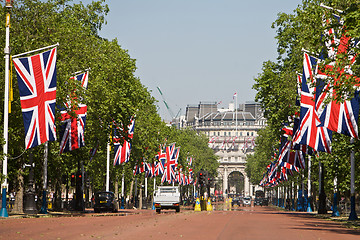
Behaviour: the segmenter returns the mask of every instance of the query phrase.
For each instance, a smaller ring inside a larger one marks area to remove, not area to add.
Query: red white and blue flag
[[[85,146],[84,136],[86,120],[87,110],[87,105],[81,103],[73,105],[73,102],[77,100],[77,96],[73,96],[65,105],[67,107],[61,110],[61,120],[62,124],[61,127],[60,140],[61,138],[60,147],[60,154],[66,152],[77,149],[81,147]],[[70,78],[73,80],[80,81],[81,85],[84,89],[87,89],[89,72],[85,72]],[[67,96],[70,98],[72,96]]]
[[[130,158],[131,146],[131,141],[133,137],[135,124],[135,120],[136,119],[132,118],[129,125],[128,126],[128,131],[124,133],[124,129],[123,129],[119,127],[115,124],[115,128],[113,140],[114,144],[114,166],[117,165],[128,162]],[[122,135],[127,134],[127,139]],[[122,145],[121,141],[123,141]]]
[[[134,168],[133,172],[134,176],[142,173],[145,172],[145,164],[146,163],[142,162],[139,164],[134,166]]]
[[[160,149],[158,153],[155,157],[156,161],[155,172],[155,176],[158,176],[163,174],[165,170],[166,154],[162,149],[160,146]]]
[[[145,163],[145,177],[150,178],[155,177],[155,164],[153,163]]]
[[[328,53],[327,57],[333,61],[329,65],[325,65],[324,68],[319,68],[317,72],[317,85],[322,86],[316,92],[316,100],[317,112],[321,121],[321,125],[335,132],[356,138],[358,138],[358,127],[357,123],[358,119],[360,102],[359,91],[354,89],[354,97],[341,103],[333,100],[329,104],[325,104],[324,101],[327,97],[334,98],[337,94],[329,80],[329,78],[333,79],[333,85],[341,85],[341,78],[349,79],[352,75],[351,66],[355,61],[356,54],[350,53],[350,48],[354,48],[358,46],[358,41],[354,41],[346,34],[344,34],[339,38],[333,28],[328,29],[330,30],[326,30],[325,35],[328,39],[324,41],[328,49]],[[346,55],[350,61],[350,66],[337,66],[337,58],[341,55]],[[356,81],[360,83],[360,78],[355,77]],[[338,15],[336,20],[340,22]],[[322,58],[326,58],[323,55]]]
[[[315,81],[314,74],[317,64],[317,59],[311,56],[304,52],[303,76],[301,82],[302,86],[301,90],[300,117],[299,127],[295,133],[293,141],[295,143],[310,146],[313,150],[331,153],[331,144],[332,132],[324,127],[318,127],[320,120],[317,114],[315,106],[315,93],[316,89],[311,84]]]
[[[28,57],[12,59],[16,70],[19,89],[22,112],[25,130],[25,145],[26,149],[34,147],[48,141],[56,141],[55,111],[56,97],[56,88],[57,84],[56,75],[56,54],[57,50],[56,47],[48,51]]]
[[[166,159],[164,173],[162,177],[162,182],[163,184],[166,180],[168,183],[172,183],[176,178],[176,173],[177,161],[180,150],[180,148],[175,148],[175,144],[173,144],[167,147],[166,148]]]

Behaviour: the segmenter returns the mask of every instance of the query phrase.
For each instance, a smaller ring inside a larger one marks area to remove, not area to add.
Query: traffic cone
[[[213,208],[211,203],[211,199],[209,198],[208,198],[206,210],[209,211],[213,211]]]
[[[194,211],[201,211],[200,200],[199,198],[196,198],[195,207]]]

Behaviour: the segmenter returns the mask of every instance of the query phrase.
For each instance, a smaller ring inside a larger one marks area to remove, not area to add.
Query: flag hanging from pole
[[[135,124],[135,120],[136,119],[132,118],[128,127],[128,129],[127,133],[126,133],[129,140],[126,140],[122,135],[124,131],[124,130],[116,126],[115,128],[113,140],[114,140],[114,166],[123,163],[128,162],[130,158],[131,144],[131,140],[133,137]],[[121,139],[123,140],[123,144],[121,146]]]
[[[321,126],[324,126],[335,132],[356,138],[358,138],[358,127],[357,123],[359,115],[360,98],[358,89],[354,88],[354,94],[352,98],[341,103],[334,100],[327,104],[324,103],[327,97],[333,98],[338,94],[334,88],[334,87],[343,84],[344,79],[355,78],[357,87],[359,86],[360,78],[352,74],[351,67],[355,61],[356,56],[351,49],[358,47],[359,41],[351,39],[346,33],[340,36],[332,27],[323,34],[331,39],[325,40],[325,44],[328,52],[327,56],[322,55],[322,59],[328,58],[333,61],[329,64],[318,68],[317,75],[317,85],[323,87],[316,92],[316,100],[317,112],[321,121]],[[346,55],[350,64],[344,67],[340,56]],[[341,20],[339,16],[334,16],[341,25]],[[327,24],[329,24],[329,20],[326,20]],[[330,78],[333,81],[329,81]]]
[[[295,133],[293,141],[297,144],[307,145],[318,151],[326,152],[331,153],[331,146],[332,132],[324,127],[319,127],[320,121],[317,114],[315,104],[315,90],[313,86],[312,88],[311,82],[315,81],[314,76],[315,69],[317,65],[317,59],[311,56],[304,52],[303,74],[302,81],[300,111],[300,118],[299,127]],[[309,83],[306,82],[309,80]]]
[[[73,101],[77,101],[77,96],[71,96],[71,94],[67,97],[71,98],[66,104],[65,102],[66,109],[61,110],[61,120],[62,124],[61,127],[60,140],[61,138],[60,147],[60,154],[66,152],[77,149],[81,147],[85,146],[84,135],[86,119],[87,111],[87,105],[81,103],[73,105]],[[87,89],[88,79],[88,71],[81,74],[75,76],[69,79],[80,81],[81,85],[84,89]],[[73,109],[76,107],[73,107],[77,105],[77,109]],[[70,114],[70,108],[72,113],[74,114]]]
[[[56,97],[56,55],[57,49],[56,47],[48,51],[28,57],[20,58],[14,58],[13,62],[16,70],[19,89],[22,112],[25,130],[25,147],[28,149],[39,145],[47,141],[56,141],[55,111]]]

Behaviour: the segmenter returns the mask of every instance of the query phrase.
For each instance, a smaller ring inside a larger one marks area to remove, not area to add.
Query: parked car
[[[260,190],[257,190],[255,193],[254,205],[257,206],[261,206],[265,205],[265,196],[264,191]]]
[[[246,206],[251,206],[251,197],[244,197],[243,200],[243,205]]]
[[[114,193],[112,192],[105,191],[103,192],[99,192],[95,193],[94,200],[94,212],[97,213],[101,212],[102,211],[108,211],[117,212],[118,210],[118,205],[117,200]]]
[[[260,197],[256,197],[254,200],[254,205],[257,206],[263,206],[263,198]]]
[[[242,200],[240,196],[235,195],[232,199],[232,206],[236,205],[241,206],[242,202]]]

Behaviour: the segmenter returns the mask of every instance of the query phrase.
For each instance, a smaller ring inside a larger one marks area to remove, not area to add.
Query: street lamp
[[[24,206],[24,212],[30,214],[37,214],[37,210],[35,201],[35,197],[34,180],[34,168],[35,164],[33,162],[33,155],[31,150],[30,153],[30,164],[24,164],[24,168],[26,167],[30,167],[29,178],[28,183],[28,187],[25,194],[25,201],[26,199]]]

